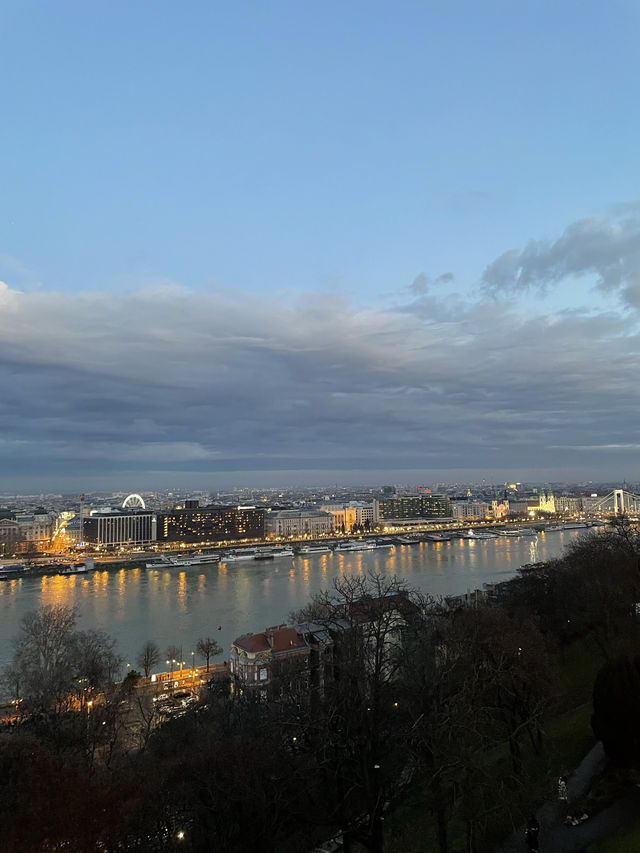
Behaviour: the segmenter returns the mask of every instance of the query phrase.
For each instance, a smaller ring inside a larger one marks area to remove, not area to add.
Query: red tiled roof
[[[256,653],[271,650],[276,653],[297,649],[305,648],[307,644],[302,637],[300,637],[294,628],[284,628],[256,634],[250,634],[239,637],[234,642],[235,645],[251,653]]]
[[[271,647],[267,637],[263,632],[258,634],[250,634],[239,637],[235,640],[234,644],[248,652],[257,652],[269,650]]]
[[[272,637],[272,648],[274,652],[280,652],[289,650],[295,648],[302,648],[306,647],[305,641],[299,636],[294,628],[286,628],[273,632]]]

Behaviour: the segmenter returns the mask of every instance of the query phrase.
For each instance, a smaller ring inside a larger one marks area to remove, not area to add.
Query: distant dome
[[[136,494],[131,494],[127,496],[122,505],[123,509],[131,508],[140,509],[145,509],[146,507],[143,499],[140,495]]]

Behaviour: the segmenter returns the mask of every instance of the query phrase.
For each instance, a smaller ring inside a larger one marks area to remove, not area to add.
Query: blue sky
[[[0,148],[0,383],[0,455],[8,488],[24,482],[98,487],[131,472],[132,486],[159,485],[163,478],[213,481],[232,472],[317,471],[405,471],[532,472],[583,475],[640,477],[634,412],[640,244],[637,153],[640,148],[639,8],[633,2],[285,3],[72,3],[6,2],[0,20],[3,67]],[[496,361],[507,374],[496,387]]]

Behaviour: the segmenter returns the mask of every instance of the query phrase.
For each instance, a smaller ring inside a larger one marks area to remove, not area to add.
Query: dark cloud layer
[[[640,345],[636,312],[640,231],[636,221],[584,220],[569,227],[555,242],[532,241],[522,250],[504,254],[488,266],[483,279],[492,296],[480,300],[432,297],[426,276],[413,283],[411,303],[391,310],[362,309],[337,296],[302,296],[293,304],[218,293],[197,293],[166,284],[130,293],[92,292],[75,296],[43,292],[25,293],[0,282],[0,488],[40,476],[43,488],[73,479],[89,488],[114,472],[141,484],[176,471],[187,485],[190,473],[243,471],[316,470],[320,481],[324,472],[346,470],[522,470],[578,468],[588,473],[615,464],[613,475],[634,476],[638,433]],[[567,279],[596,276],[599,287],[620,294],[625,306],[599,314],[578,306],[559,313],[528,313],[514,305],[513,294],[522,289],[563,286]]]

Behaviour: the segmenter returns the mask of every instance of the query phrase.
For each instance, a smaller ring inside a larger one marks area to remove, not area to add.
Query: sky
[[[4,0],[0,19],[0,492],[125,490],[295,483],[492,480],[640,480],[640,198],[638,155],[640,148],[640,7],[633,0],[547,2],[280,1],[224,3],[114,0],[107,4]]]

